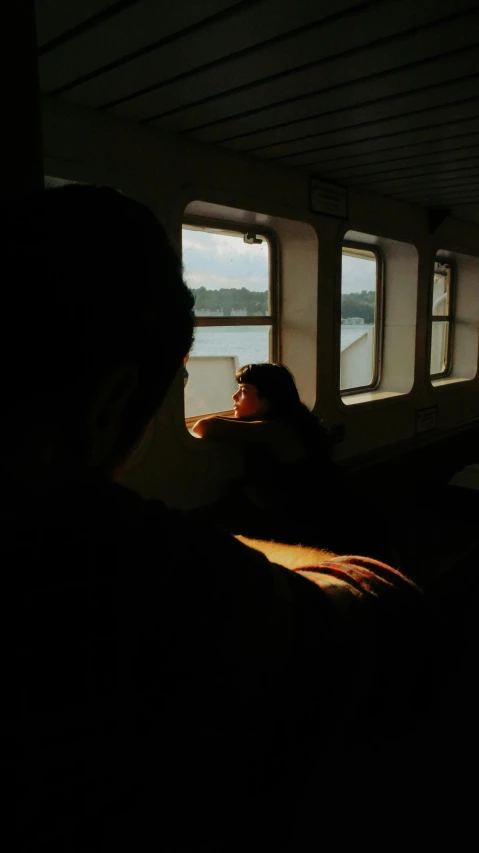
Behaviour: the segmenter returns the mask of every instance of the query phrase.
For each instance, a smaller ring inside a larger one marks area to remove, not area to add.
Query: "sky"
[[[242,236],[224,235],[195,230],[183,229],[183,259],[186,281],[191,288],[204,287],[212,291],[224,287],[239,288],[243,287],[253,291],[268,291],[268,244],[265,240],[259,245],[244,244]]]
[[[252,291],[266,291],[268,287],[268,260],[269,248],[266,239],[261,245],[250,245],[243,242],[242,236],[215,234],[208,232],[183,228],[183,260],[186,280],[189,286],[196,289],[202,286],[212,291],[224,287],[240,288],[244,287]],[[349,293],[375,289],[376,281],[375,260],[345,256],[343,257],[342,278],[342,293]]]
[[[376,261],[372,259],[354,257],[347,255],[343,255],[342,260],[342,294],[361,292],[362,290],[373,291],[376,289]]]

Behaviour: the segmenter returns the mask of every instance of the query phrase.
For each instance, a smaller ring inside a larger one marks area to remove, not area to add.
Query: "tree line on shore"
[[[205,312],[222,312],[224,316],[230,316],[232,311],[245,311],[247,315],[253,316],[258,314],[265,315],[269,314],[268,303],[268,291],[251,291],[245,288],[223,288],[216,290],[210,290],[203,287],[192,289],[195,300],[195,310]],[[342,320],[354,317],[363,318],[365,323],[374,323],[376,292],[364,290],[356,293],[342,294],[341,307]]]
[[[376,291],[363,291],[356,293],[342,294],[341,305],[341,315],[343,319],[355,317],[362,318],[366,324],[370,324],[374,323],[375,317],[375,311]]]
[[[230,316],[232,310],[239,311],[237,310],[246,311],[247,315],[268,315],[268,291],[261,292],[257,291],[251,291],[245,288],[223,288],[216,290],[209,290],[204,287],[192,290],[195,300],[195,309],[202,311],[209,311],[213,312],[222,311],[224,316]]]

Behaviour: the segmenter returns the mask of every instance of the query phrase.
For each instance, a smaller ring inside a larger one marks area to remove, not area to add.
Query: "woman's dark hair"
[[[255,386],[259,398],[264,399],[268,402],[268,409],[264,417],[265,420],[275,420],[287,422],[297,428],[303,440],[312,445],[321,445],[322,452],[330,456],[331,451],[329,438],[324,428],[316,417],[300,399],[293,375],[285,365],[274,363],[256,363],[243,366],[236,373],[236,380],[238,384],[249,384]]]
[[[269,407],[264,419],[273,420],[288,420],[302,409],[306,408],[300,399],[293,375],[287,367],[281,364],[271,363],[255,363],[241,367],[236,373],[236,380],[238,384],[249,384],[254,385],[260,398],[267,400]]]

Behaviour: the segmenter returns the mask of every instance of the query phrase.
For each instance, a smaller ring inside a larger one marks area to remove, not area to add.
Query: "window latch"
[[[251,245],[256,244],[262,244],[263,240],[259,238],[254,234],[253,234],[248,233],[244,234],[243,239],[244,243]]]

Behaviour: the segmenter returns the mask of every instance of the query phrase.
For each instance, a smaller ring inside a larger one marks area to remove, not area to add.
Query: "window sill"
[[[399,391],[372,390],[370,391],[362,392],[355,394],[341,396],[341,401],[343,405],[348,406],[375,402],[405,395],[407,392]]]
[[[434,388],[442,387],[460,383],[470,382],[476,376],[466,377],[462,376],[458,377],[453,377],[450,376],[446,377],[431,379],[431,383]]]

